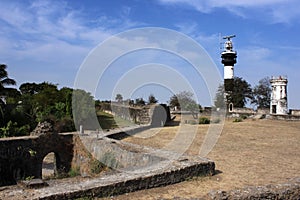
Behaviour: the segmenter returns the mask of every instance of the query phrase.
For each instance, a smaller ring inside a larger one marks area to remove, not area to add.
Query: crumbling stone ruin
[[[39,122],[37,126],[30,134],[30,136],[38,136],[48,133],[53,133],[54,131],[52,124],[49,122],[45,121],[43,122]]]

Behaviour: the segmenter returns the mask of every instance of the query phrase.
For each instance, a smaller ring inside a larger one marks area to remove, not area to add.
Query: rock
[[[39,122],[37,126],[30,134],[32,136],[38,136],[48,133],[53,133],[54,131],[52,124],[46,121],[42,122]]]
[[[24,187],[27,188],[39,188],[43,187],[48,186],[48,183],[47,183],[41,179],[31,179],[33,180],[28,180],[20,181],[19,184]]]

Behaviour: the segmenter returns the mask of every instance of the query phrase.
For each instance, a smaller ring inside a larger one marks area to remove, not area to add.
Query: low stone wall
[[[237,190],[225,191],[213,191],[209,193],[205,199],[220,200],[234,200],[238,199],[243,200],[258,200],[262,199],[275,200],[283,199],[281,200],[299,200],[300,198],[300,178],[296,178],[287,183],[283,184],[271,185],[256,187],[248,187],[241,189]]]
[[[154,104],[142,106],[131,106],[120,103],[113,103],[111,104],[105,108],[103,108],[103,111],[119,117],[123,119],[131,121],[137,124],[150,124],[157,127],[165,125],[165,123],[171,121],[171,116],[169,107],[165,104]]]
[[[132,169],[141,168],[157,164],[165,160],[164,155],[163,151],[161,155],[154,155],[154,149],[149,149],[145,147],[111,139],[105,137],[103,138],[96,138],[89,136],[81,136],[81,140],[87,150],[91,153],[92,157],[98,160],[106,166],[115,169]],[[168,158],[169,154],[165,156]]]
[[[296,116],[300,116],[300,110],[298,109],[290,109],[290,114]]]
[[[131,121],[135,123],[145,124],[149,124],[151,120],[149,114],[150,107],[134,107],[126,105],[115,103],[114,103],[110,105],[111,109],[111,114],[123,118],[123,119]]]
[[[51,180],[46,183],[50,186],[42,188],[34,188],[30,189],[13,187],[0,190],[0,197],[4,199],[11,198],[13,194],[14,199],[37,199],[41,200],[44,199],[48,200],[59,199],[73,199],[80,198],[107,197],[127,193],[143,189],[165,186],[171,184],[177,183],[191,178],[197,176],[202,176],[213,175],[215,172],[215,165],[212,161],[198,157],[186,157],[183,159],[175,161],[172,165],[168,165],[152,171],[152,170],[142,173],[116,172],[112,174],[107,174],[100,177],[92,178],[86,178],[78,182],[75,180]]]
[[[229,113],[242,114],[246,114],[251,115],[256,114],[256,111],[250,108],[233,108],[231,112],[230,110]]]
[[[267,119],[280,120],[287,120],[294,121],[298,120],[296,121],[300,120],[300,116],[294,115],[267,115],[266,117]]]

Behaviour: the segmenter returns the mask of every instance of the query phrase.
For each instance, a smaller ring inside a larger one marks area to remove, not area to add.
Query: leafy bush
[[[6,125],[5,127],[1,127],[0,130],[0,137],[7,137],[20,136],[29,135],[30,131],[30,127],[29,125],[25,125],[20,127],[19,128],[17,122],[15,122],[9,121]]]
[[[241,115],[241,119],[245,120],[246,119],[249,117],[246,115]]]
[[[235,122],[242,122],[244,120],[241,118],[236,118],[232,121]]]
[[[71,132],[76,130],[75,127],[73,119],[70,117],[67,116],[65,117],[60,120],[55,122],[54,128],[56,132]]]
[[[34,179],[34,176],[29,176],[25,178],[26,181],[30,181],[30,180]]]
[[[210,119],[209,119],[205,117],[200,117],[199,120],[199,124],[210,124]]]
[[[24,136],[29,134],[30,132],[30,125],[23,125],[25,126],[21,126],[18,130],[18,136]]]
[[[80,168],[78,167],[74,168],[70,168],[72,169],[68,172],[69,177],[74,177],[80,175]]]

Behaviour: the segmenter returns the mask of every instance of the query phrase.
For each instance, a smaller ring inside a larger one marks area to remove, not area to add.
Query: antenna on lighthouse
[[[236,35],[230,35],[228,36],[223,36],[223,39],[228,39],[229,42],[231,38],[236,37]]]
[[[223,40],[222,35],[220,32],[218,36],[219,42],[220,47],[219,45],[219,49],[220,53],[219,51],[220,55],[223,51],[224,49],[224,44]]]
[[[227,39],[227,40],[224,45],[225,52],[226,51],[232,51],[233,47],[233,45],[231,39],[232,38],[237,36],[235,35],[230,35],[228,36],[223,36],[223,39]]]

